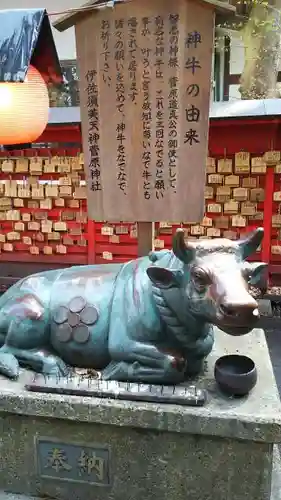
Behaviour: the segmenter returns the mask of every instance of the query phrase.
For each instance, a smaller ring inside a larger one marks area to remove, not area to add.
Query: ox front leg
[[[131,341],[122,346],[111,343],[110,352],[112,361],[103,371],[102,375],[104,379],[109,380],[128,381],[133,382],[175,384],[182,383],[185,379],[186,363],[184,359],[180,359],[160,351],[153,345]]]
[[[145,366],[137,361],[130,363],[123,361],[119,362],[113,361],[102,371],[102,378],[105,380],[116,380],[122,382],[134,382],[171,385],[178,384],[185,380],[185,376],[183,372],[172,369],[167,369]]]

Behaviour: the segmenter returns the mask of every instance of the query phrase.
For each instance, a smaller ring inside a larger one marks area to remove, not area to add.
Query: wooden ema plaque
[[[134,0],[116,4],[113,8],[104,6],[77,18],[76,29],[77,58],[79,69],[82,128],[89,217],[95,220],[122,221],[130,220],[151,222],[165,219],[174,222],[180,220],[201,221],[204,211],[204,193],[208,134],[214,24],[214,5],[196,0]]]

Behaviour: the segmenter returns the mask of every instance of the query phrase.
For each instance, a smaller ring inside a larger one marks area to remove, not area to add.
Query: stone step
[[[273,314],[272,310],[271,301],[267,299],[258,299],[258,303],[260,314],[264,316],[272,316]]]
[[[271,497],[270,500],[281,500],[281,464],[280,453],[278,447],[274,445],[273,460],[272,485]],[[0,500],[42,500],[42,498],[17,494],[7,493],[3,491],[0,491]]]
[[[271,496],[270,500],[281,500],[281,464],[280,453],[276,445],[274,448],[273,459],[272,487]],[[37,497],[33,497],[19,494],[15,494],[3,492],[0,491],[0,500],[42,500],[42,498]]]
[[[273,462],[272,481],[271,500],[281,500],[281,464],[280,451],[278,447],[279,446],[274,446],[273,455]]]
[[[43,500],[37,497],[34,497],[18,494],[7,493],[2,491],[2,493],[0,490],[0,500]]]
[[[133,500],[171,500],[210,500],[210,490],[215,500],[281,500],[280,459],[278,450],[274,450],[274,469],[272,493],[270,498],[270,480],[273,455],[272,444],[281,442],[281,407],[264,334],[261,330],[254,330],[249,336],[231,337],[216,329],[214,348],[208,359],[205,373],[196,381],[197,387],[210,389],[207,407],[197,408],[166,404],[123,401],[112,399],[56,394],[45,394],[27,391],[25,387],[32,375],[24,371],[17,382],[0,377],[0,427],[1,445],[0,500],[41,500],[46,499],[73,500]],[[254,358],[259,377],[255,388],[244,400],[226,398],[218,390],[214,380],[214,365],[217,358],[228,353],[240,353]]]

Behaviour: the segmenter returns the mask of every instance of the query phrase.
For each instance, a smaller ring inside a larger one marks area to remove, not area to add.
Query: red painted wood
[[[108,243],[109,244],[102,244],[96,243],[96,254],[101,254],[104,252],[109,252],[113,254],[113,255],[128,256],[137,256],[137,249],[136,245],[124,245]]]
[[[0,262],[20,262],[24,263],[26,262],[31,263],[36,261],[36,263],[53,264],[61,264],[62,266],[65,264],[70,264],[74,265],[87,264],[87,255],[68,255],[48,255],[40,254],[35,256],[30,254],[29,252],[6,252],[1,254],[0,255]]]
[[[98,256],[97,254],[96,260],[96,264],[101,264],[118,263],[125,263],[131,260],[132,258],[136,258],[137,256],[129,258],[130,257],[116,256],[115,255],[114,260],[110,261],[110,260],[103,259],[102,256]]]
[[[2,172],[0,172],[0,180],[6,180],[8,176],[8,175],[12,176],[14,180],[25,180],[28,175],[28,173],[24,174],[22,173],[18,173],[6,174]],[[41,181],[58,181],[59,177],[63,177],[63,173],[54,173],[50,174],[42,174],[39,176]],[[81,175],[81,180],[85,177]]]
[[[261,257],[264,262],[269,263],[270,259],[271,251],[271,246],[272,212],[273,203],[274,181],[274,168],[268,166],[266,176],[265,191],[264,214],[264,224],[263,222],[264,230],[264,236],[262,246],[262,252]]]
[[[137,245],[137,238],[131,238],[129,234],[125,234],[123,235],[118,235],[120,244]],[[97,243],[101,243],[110,244],[110,236],[104,235],[98,232],[95,232],[95,239]]]
[[[43,157],[47,158],[53,156],[74,156],[78,155],[81,151],[81,147],[73,147],[71,148],[35,148],[23,150],[5,151],[0,151],[0,157]],[[58,143],[58,136],[56,140]]]
[[[73,229],[79,227],[84,228],[83,237],[87,238],[88,247],[79,247],[75,244],[68,248],[68,255],[58,255],[46,256],[42,254],[35,257],[28,253],[28,249],[20,243],[14,243],[15,247],[22,250],[11,253],[3,252],[0,256],[0,262],[33,262],[35,258],[37,262],[65,264],[106,263],[111,262],[102,258],[102,252],[110,252],[113,256],[113,262],[125,262],[137,256],[137,239],[131,238],[130,234],[118,235],[120,244],[110,243],[110,237],[101,234],[101,229],[103,225],[116,226],[120,225],[128,227],[129,233],[134,221],[127,223],[119,222],[115,224],[90,221],[86,224],[82,224],[67,220],[68,227]],[[259,155],[271,149],[281,150],[281,117],[272,119],[268,118],[215,119],[210,120],[209,143],[209,154],[218,158],[233,156],[237,152],[243,150],[248,151],[253,155]],[[73,156],[80,153],[81,147],[81,134],[80,125],[71,124],[67,125],[48,126],[38,141],[63,145],[59,148],[52,148],[30,149],[22,152],[16,151],[8,153],[12,156],[39,156],[44,157],[56,155],[66,155]],[[262,255],[258,254],[252,256],[251,260],[262,258],[277,268],[281,275],[281,256],[270,256],[270,248],[272,237],[277,238],[278,229],[271,227],[271,215],[277,211],[277,204],[272,202],[272,192],[274,179],[269,168],[267,175],[259,175],[259,186],[265,187],[266,195],[266,201],[264,205],[264,217],[265,237],[262,249]],[[81,209],[66,208],[48,210],[48,217],[53,220],[58,220],[64,211],[77,212]],[[9,221],[0,222],[1,229],[5,232],[12,231],[13,223]],[[39,177],[43,180],[56,180],[64,174],[44,174]],[[165,240],[165,248],[171,248],[172,235],[160,235],[159,238]],[[259,225],[253,222],[240,231],[240,236]],[[24,208],[19,210],[23,213],[28,213],[46,212],[46,210]],[[71,143],[78,145],[73,148],[64,148],[63,143]],[[23,179],[25,174],[12,174],[13,179]],[[281,182],[281,176],[275,176],[276,185]],[[0,179],[9,178],[9,174],[0,174]],[[25,231],[23,235],[33,235],[35,231]],[[0,156],[7,156],[7,152],[0,152]],[[83,210],[86,210],[86,201],[83,201]],[[78,237],[70,235],[75,243]],[[263,204],[259,204],[259,209],[263,211]],[[176,230],[177,225],[173,225],[172,232]],[[207,214],[213,218],[214,214]],[[55,243],[50,244],[55,248]],[[280,261],[280,267],[276,263]]]
[[[60,216],[63,212],[74,212],[79,213],[81,209],[79,208],[70,208],[66,207],[58,208],[53,208],[49,210],[44,209],[40,208],[32,208],[23,207],[16,209],[18,210],[22,213],[31,213],[31,214],[43,212],[48,212],[48,216],[55,218],[59,218]],[[74,222],[77,224],[75,221],[66,221],[69,222]]]
[[[87,233],[88,239],[87,237],[88,247],[88,264],[95,264],[96,260],[96,248],[95,227],[95,221],[88,219],[87,229]]]
[[[281,264],[275,264],[271,263],[269,266],[269,272],[272,274],[280,274],[281,276]],[[273,261],[274,261],[273,257],[272,260]],[[279,260],[280,262],[280,257]],[[275,255],[274,257],[276,257]]]
[[[229,120],[211,120],[209,134],[209,152],[212,156],[217,155],[228,156],[243,150],[258,155],[272,149],[281,149],[281,138],[280,127],[281,119],[275,120],[270,119],[266,120],[252,119],[233,119]]]
[[[41,136],[37,139],[37,143],[74,143],[81,144],[81,129],[80,125],[66,124],[57,125],[47,126],[47,127]]]
[[[129,230],[130,232],[131,227],[135,225],[135,222],[120,222],[116,223],[106,222],[95,222],[96,232],[101,231],[101,228],[105,226],[111,227],[122,226],[126,226]]]

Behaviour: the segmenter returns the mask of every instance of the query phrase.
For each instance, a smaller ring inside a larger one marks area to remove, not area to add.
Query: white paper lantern
[[[6,145],[30,143],[35,141],[43,132],[48,122],[49,104],[49,99],[47,87],[44,80],[38,70],[30,65],[24,83],[0,83],[0,144]]]

